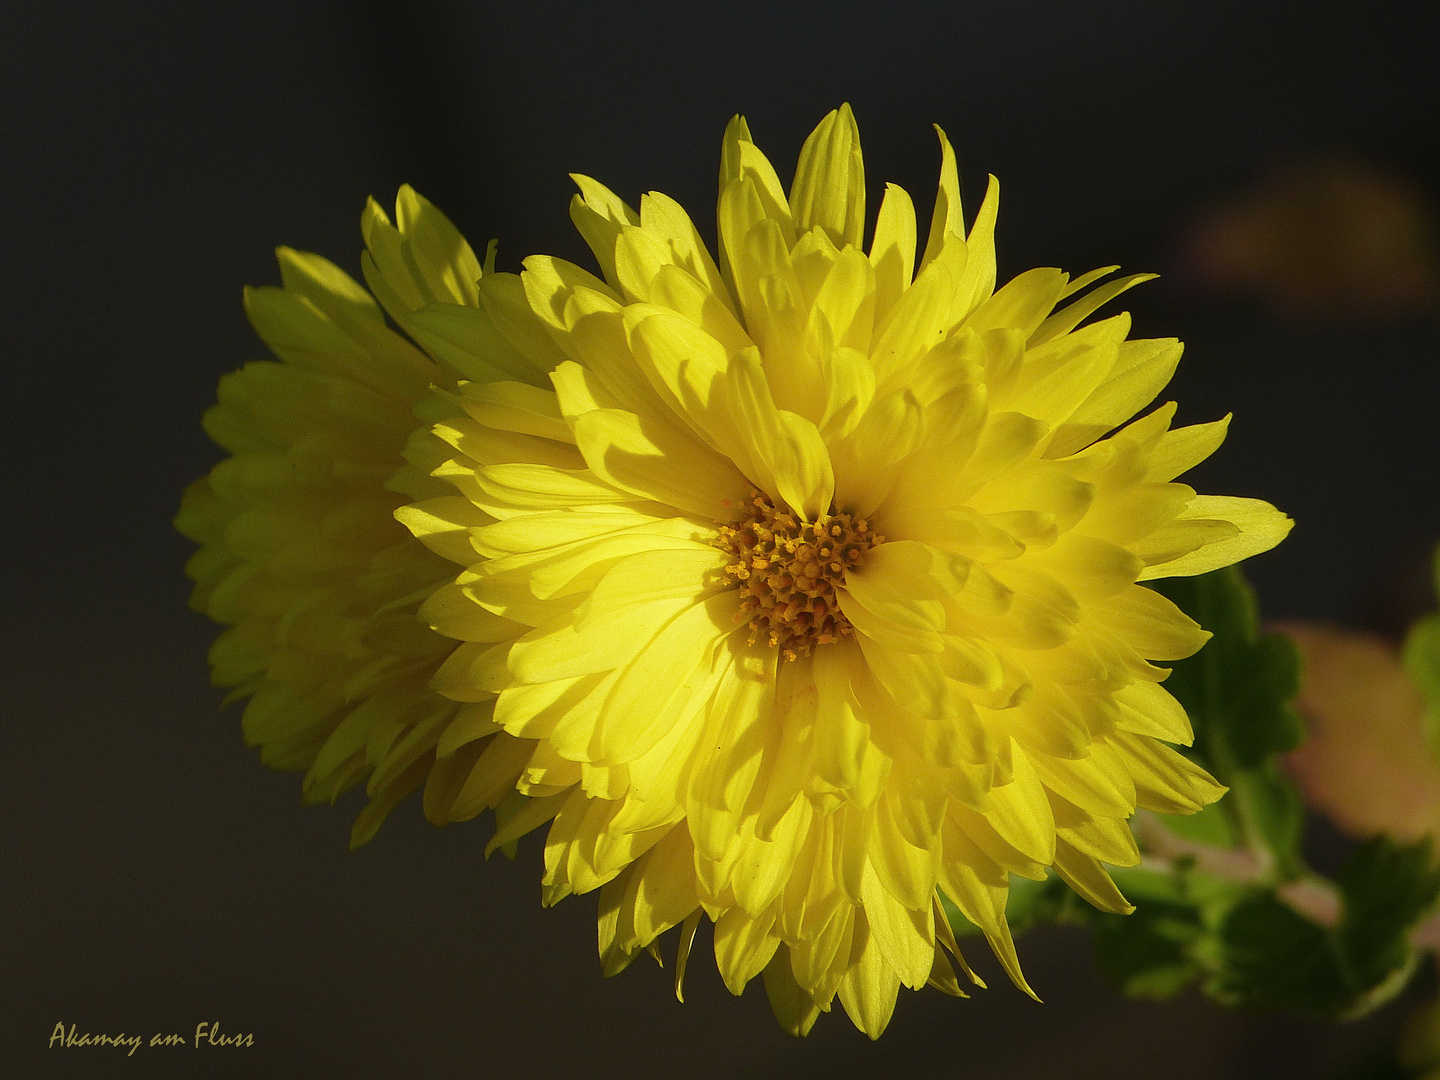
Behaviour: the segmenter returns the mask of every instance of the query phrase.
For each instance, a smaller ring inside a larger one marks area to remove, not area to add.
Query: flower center
[[[742,605],[735,620],[749,622],[751,645],[761,640],[780,649],[783,659],[792,660],[810,653],[813,648],[855,634],[852,626],[838,606],[836,588],[844,583],[845,571],[858,564],[864,553],[885,539],[871,530],[867,521],[844,512],[821,515],[815,522],[803,522],[787,509],[778,511],[766,495],[752,491],[747,516],[734,524],[721,526],[715,545],[732,557],[724,572],[743,591]]]

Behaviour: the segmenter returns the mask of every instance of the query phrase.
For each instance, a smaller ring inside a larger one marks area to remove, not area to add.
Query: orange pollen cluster
[[[836,588],[844,584],[845,571],[858,564],[864,553],[885,539],[871,530],[866,520],[844,513],[823,514],[814,522],[800,521],[790,510],[778,511],[766,495],[751,492],[749,516],[733,525],[722,526],[715,545],[732,557],[724,572],[743,592],[742,606],[735,619],[749,623],[751,645],[761,640],[779,649],[783,658],[791,661],[810,653],[813,647],[855,635],[852,626],[838,606]]]

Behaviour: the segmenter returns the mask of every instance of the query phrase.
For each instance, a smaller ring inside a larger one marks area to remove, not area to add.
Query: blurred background
[[[904,991],[890,1030],[873,1046],[836,1011],[799,1042],[774,1025],[759,981],[733,1000],[699,946],[681,1007],[665,973],[645,961],[608,983],[598,974],[592,898],[539,908],[539,844],[484,864],[485,822],[435,829],[407,802],[364,850],[345,850],[357,798],[332,809],[301,808],[298,777],[262,768],[208,682],[204,656],[216,629],[186,609],[188,544],[169,527],[182,487],[219,459],[198,425],[220,375],[263,353],[240,311],[241,285],[277,283],[276,244],[321,252],[358,276],[360,207],[409,181],[446,211],[477,247],[498,236],[501,270],[538,251],[590,262],[567,217],[571,170],[593,175],[632,202],[650,188],[676,196],[708,233],[722,127],[740,111],[786,181],[803,138],[825,112],[848,99],[861,125],[873,213],[885,180],[905,185],[927,221],[939,162],[932,121],[955,142],[972,209],[990,171],[1001,177],[1000,276],[1047,264],[1078,272],[1111,262],[1164,275],[1124,297],[1140,335],[1183,337],[1188,349],[1172,391],[1185,423],[1236,413],[1229,442],[1191,481],[1203,491],[1268,498],[1299,521],[1290,540],[1248,567],[1268,617],[1330,619],[1393,634],[1426,606],[1425,558],[1440,534],[1440,359],[1435,221],[1440,174],[1440,5],[1419,2],[989,3],[303,3],[252,0],[247,4],[12,4],[0,20],[0,154],[5,494],[0,869],[0,1070],[14,1076],[813,1076],[1303,1078],[1354,1075],[1394,1036],[1404,1002],[1353,1025],[1223,1012],[1192,994],[1169,1006],[1122,1001],[1096,975],[1083,934],[1056,928],[1026,936],[1019,949],[1043,1007],[1013,991],[982,949],[971,950],[992,988],[967,1001]],[[192,1034],[201,1020],[254,1038],[252,1049],[45,1049],[57,1021],[83,1032]]]

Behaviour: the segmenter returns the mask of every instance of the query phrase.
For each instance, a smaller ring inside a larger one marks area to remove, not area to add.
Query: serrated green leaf
[[[1374,985],[1405,964],[1411,951],[1407,933],[1440,897],[1440,873],[1431,867],[1431,843],[1428,838],[1412,845],[1399,845],[1384,836],[1363,844],[1345,864],[1337,880],[1344,896],[1345,914],[1341,927],[1344,945],[1356,977],[1367,987]]]
[[[1440,873],[1431,867],[1429,841],[1403,847],[1382,836],[1365,844],[1348,860],[1337,881],[1341,894],[1341,915],[1337,926],[1323,927],[1300,916],[1268,890],[1257,888],[1231,910],[1222,928],[1222,966],[1208,988],[1212,995],[1231,1004],[1279,1007],[1330,1018],[1358,1015],[1384,1002],[1402,989],[1416,957],[1407,935],[1440,895]]]
[[[1160,882],[1145,882],[1136,916],[1149,912],[1127,940],[1121,922],[1105,924],[1110,963],[1122,985],[1132,993],[1168,992],[1187,971],[1208,970],[1207,993],[1228,1004],[1281,1007],[1329,1019],[1357,1015],[1396,995],[1411,975],[1416,955],[1408,934],[1440,896],[1440,873],[1431,868],[1428,843],[1405,847],[1381,837],[1356,850],[1336,882],[1341,911],[1336,925],[1324,927],[1285,904],[1278,886],[1306,875],[1299,849],[1304,811],[1295,788],[1277,766],[1278,755],[1301,742],[1304,727],[1289,704],[1299,687],[1297,652],[1286,638],[1258,633],[1254,597],[1236,568],[1194,578],[1160,583],[1157,588],[1215,635],[1196,656],[1176,663],[1166,686],[1188,711],[1196,730],[1195,756],[1232,790],[1218,805],[1237,825],[1237,836],[1268,864],[1266,879],[1201,900],[1193,886],[1205,879],[1179,859],[1168,897]],[[1426,622],[1416,627],[1406,662],[1415,664],[1440,697],[1440,626]],[[1162,824],[1178,836],[1222,849],[1228,845],[1213,823],[1163,817]],[[1187,903],[1203,931],[1187,937],[1179,933]]]
[[[1271,755],[1293,749],[1304,739],[1304,726],[1289,705],[1299,688],[1299,660],[1293,645],[1281,635],[1259,634],[1253,593],[1236,566],[1195,577],[1161,580],[1152,585],[1214,635],[1196,655],[1176,662],[1165,686],[1186,708],[1197,731],[1196,748],[1223,781],[1229,782],[1223,771],[1261,767]]]
[[[1224,967],[1209,982],[1207,992],[1226,1004],[1287,1008],[1311,1015],[1329,1015],[1338,1011],[1361,990],[1347,978],[1335,947],[1334,936],[1281,903],[1272,891],[1257,889],[1229,913],[1222,934]]]
[[[1197,733],[1193,754],[1232,791],[1220,804],[1236,824],[1239,838],[1264,855],[1270,870],[1281,879],[1297,876],[1302,870],[1299,848],[1304,813],[1293,786],[1276,766],[1275,755],[1298,746],[1304,736],[1304,725],[1289,704],[1299,689],[1300,665],[1294,645],[1281,635],[1259,633],[1254,595],[1237,567],[1231,567],[1203,575],[1157,582],[1153,585],[1214,635],[1195,656],[1176,662],[1165,686],[1187,710]]]
[[[1013,878],[1006,917],[1017,932],[1042,922],[1077,922],[1093,928],[1097,962],[1109,980],[1131,997],[1169,998],[1202,975],[1209,995],[1227,1004],[1282,1007],[1328,1019],[1358,1015],[1399,994],[1417,962],[1408,934],[1440,897],[1440,871],[1431,868],[1428,843],[1405,848],[1381,837],[1357,850],[1339,877],[1340,917],[1333,927],[1314,923],[1280,898],[1309,885],[1299,848],[1304,814],[1297,791],[1277,766],[1278,754],[1299,745],[1304,728],[1289,704],[1299,687],[1299,659],[1288,638],[1258,633],[1254,598],[1237,569],[1161,584],[1160,590],[1214,634],[1197,656],[1176,663],[1167,687],[1190,713],[1197,737],[1192,754],[1232,789],[1220,803],[1190,818],[1155,815],[1175,837],[1203,847],[1170,863],[1113,869],[1111,875],[1137,908],[1128,918],[1093,911],[1054,875],[1042,883]],[[1221,853],[1240,842],[1260,856],[1263,879],[1244,884],[1200,870],[1211,847]],[[947,899],[944,905],[957,934],[975,932]],[[1427,634],[1440,631],[1428,621],[1414,638],[1429,648]]]
[[[1238,768],[1258,768],[1273,754],[1294,749],[1303,741],[1305,733],[1303,722],[1289,704],[1300,690],[1300,663],[1297,651],[1289,639],[1278,633],[1257,636],[1246,660],[1249,666],[1249,679],[1236,678],[1230,689],[1227,732]]]

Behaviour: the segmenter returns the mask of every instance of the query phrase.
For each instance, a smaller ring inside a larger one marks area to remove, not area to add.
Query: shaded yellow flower
[[[681,925],[677,989],[701,913],[713,920],[717,966],[733,993],[761,973],[780,1022],[802,1034],[838,995],[851,1020],[874,1038],[888,1023],[901,985],[962,993],[948,956],[965,969],[936,895],[940,889],[983,931],[1016,985],[1026,988],[1004,916],[1009,874],[1042,879],[1050,868],[1104,910],[1129,910],[1101,864],[1133,864],[1139,856],[1126,821],[1137,806],[1184,814],[1216,799],[1224,789],[1169,745],[1193,738],[1185,712],[1162,687],[1163,661],[1193,654],[1208,634],[1140,580],[1205,572],[1274,546],[1291,524],[1268,503],[1199,495],[1173,478],[1218,448],[1229,420],[1171,431],[1172,403],[1120,428],[1168,382],[1182,349],[1176,340],[1127,340],[1128,316],[1080,324],[1140,276],[1082,291],[1114,268],[1071,279],[1054,268],[1029,271],[995,292],[995,181],[965,234],[954,155],[945,137],[937,203],[918,267],[915,211],[905,191],[888,185],[867,252],[864,175],[857,129],[848,106],[828,115],[804,145],[788,195],[738,117],[725,132],[720,175],[718,263],[679,204],[653,192],[638,211],[584,176],[571,215],[598,260],[604,280],[556,258],[527,259],[524,292],[562,355],[549,390],[511,384],[461,387],[465,416],[436,426],[452,456],[438,471],[461,495],[399,510],[416,534],[467,567],[420,612],[440,632],[463,641],[432,685],[460,701],[500,692],[494,710],[527,803],[491,841],[500,845],[547,821],[545,899],[599,889],[601,958],[610,973]],[[448,540],[467,527],[473,553]],[[496,522],[469,529],[476,508]]]
[[[432,390],[466,380],[545,378],[503,332],[508,313],[525,308],[515,275],[494,275],[441,213],[407,186],[399,192],[395,226],[372,199],[362,216],[365,278],[376,299],[335,265],[314,254],[278,249],[283,286],[246,289],[246,314],[279,361],[257,361],[221,379],[217,404],[204,416],[205,431],[231,455],[186,491],[175,525],[201,545],[186,567],[195,584],[191,606],[228,627],[211,649],[213,681],[250,700],[242,716],[245,737],[271,766],[305,771],[304,796],[307,802],[331,801],[367,776],[370,801],[353,826],[352,847],[368,840],[397,802],[429,778],[425,809],[435,821],[447,820],[479,754],[457,757],[451,751],[494,733],[489,704],[458,704],[431,691],[427,683],[456,643],[433,632],[415,617],[420,602],[455,573],[453,565],[418,542],[393,517],[396,508],[418,498],[444,496],[451,488],[429,475],[448,449],[427,433],[430,424],[454,410]],[[456,509],[456,518],[477,526],[490,521],[481,511]],[[423,351],[387,325],[384,313],[429,351]],[[505,793],[513,779],[506,773],[491,802]],[[445,765],[431,772],[438,745]]]

